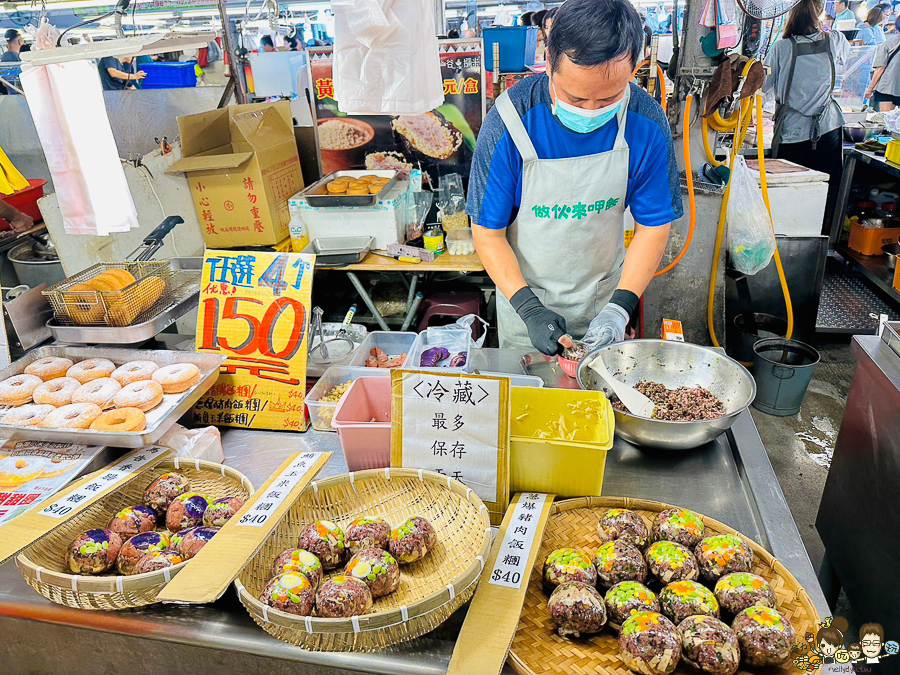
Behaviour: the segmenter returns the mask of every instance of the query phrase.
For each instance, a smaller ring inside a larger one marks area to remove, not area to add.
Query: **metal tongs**
[[[313,315],[312,324],[310,328],[310,334],[313,338],[310,343],[309,356],[313,356],[317,352],[319,352],[321,360],[327,362],[330,358],[327,343],[332,343],[340,341],[350,343],[351,351],[355,348],[355,344],[349,336],[347,329],[351,323],[357,309],[356,305],[352,305],[346,315],[336,336],[326,339],[323,320],[324,311],[319,307],[313,307]],[[318,343],[314,345],[315,337],[318,337]]]
[[[149,234],[144,238],[140,246],[130,253],[126,259],[136,261],[145,261],[152,260],[156,253],[163,245],[163,241],[166,236],[175,226],[184,222],[183,218],[179,216],[169,216]]]

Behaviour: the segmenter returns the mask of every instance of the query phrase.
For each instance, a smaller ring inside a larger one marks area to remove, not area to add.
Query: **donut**
[[[41,422],[41,426],[45,428],[52,428],[87,429],[103,411],[96,405],[91,403],[73,403],[56,409],[47,415]]]
[[[116,380],[108,377],[93,380],[84,384],[79,386],[72,395],[71,399],[72,403],[93,403],[102,409],[106,409],[113,406],[113,397],[119,392],[122,387]]]
[[[120,288],[125,288],[131,284],[135,283],[136,279],[132,274],[125,270],[120,268],[111,268],[106,270],[103,274],[117,279],[121,285]]]
[[[120,290],[127,285],[119,276],[110,270],[107,270],[93,277],[86,283],[94,288],[98,290],[107,292]]]
[[[137,408],[120,408],[103,413],[92,422],[90,426],[90,430],[121,432],[135,432],[144,430],[146,427],[146,417],[143,411]]]
[[[125,363],[120,366],[112,373],[111,377],[123,386],[134,382],[148,380],[152,378],[153,372],[159,368],[158,364],[152,361],[144,360],[138,360]]]
[[[54,406],[50,405],[39,405],[31,404],[18,407],[9,411],[2,419],[3,424],[22,426],[40,426],[43,419],[51,412],[55,410]]]
[[[28,374],[20,374],[6,379],[0,382],[0,404],[12,406],[24,405],[32,400],[33,392],[42,382],[40,378],[34,375]]]
[[[67,377],[61,377],[41,384],[36,387],[33,393],[33,399],[36,404],[46,404],[58,407],[71,403],[73,394],[81,385],[79,381],[73,378]]]
[[[113,398],[113,403],[116,408],[136,408],[144,412],[151,410],[161,403],[163,396],[163,389],[160,384],[152,380],[131,383],[122,388]]]
[[[75,364],[67,371],[66,376],[73,378],[84,384],[90,381],[101,378],[108,378],[115,369],[115,364],[107,359],[97,358],[90,358]]]
[[[77,283],[69,287],[63,297],[65,303],[65,309],[74,322],[80,325],[91,325],[101,323],[104,313],[104,303],[96,288],[87,283]]]
[[[75,363],[71,360],[63,357],[55,357],[51,356],[42,358],[34,361],[24,368],[24,372],[38,377],[45,382],[50,380],[65,377],[67,370]]]
[[[164,393],[179,393],[183,392],[199,383],[202,378],[200,370],[197,366],[191,363],[179,363],[161,367],[153,373],[152,380],[162,385]]]
[[[140,314],[149,309],[159,300],[166,288],[166,283],[162,278],[155,276],[149,276],[124,292],[121,298],[111,304],[106,316],[107,324],[115,326],[130,326]]]

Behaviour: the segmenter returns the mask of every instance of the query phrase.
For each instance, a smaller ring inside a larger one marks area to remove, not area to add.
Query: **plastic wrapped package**
[[[205,460],[217,463],[223,463],[225,458],[219,430],[215,427],[211,426],[195,429],[188,429],[176,423],[172,428],[163,435],[159,443],[176,451],[178,457],[187,457]]]
[[[773,226],[759,186],[750,173],[742,156],[737,156],[732,170],[730,193],[726,216],[728,249],[733,266],[739,271],[748,275],[753,275],[763,269],[770,263],[776,249],[776,244]]]

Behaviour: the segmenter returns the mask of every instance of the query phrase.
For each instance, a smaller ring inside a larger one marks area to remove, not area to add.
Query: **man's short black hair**
[[[268,35],[263,35],[260,39],[259,43],[260,47],[267,46],[275,48],[272,37]]]
[[[9,42],[21,36],[17,30],[11,28],[6,31],[4,36],[6,41]]]
[[[564,54],[574,63],[581,66],[595,66],[625,56],[629,57],[634,66],[642,53],[644,38],[640,16],[629,0],[567,0],[555,14],[547,45],[550,69],[556,71]]]

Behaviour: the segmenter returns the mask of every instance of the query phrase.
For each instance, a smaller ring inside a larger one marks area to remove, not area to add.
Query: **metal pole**
[[[225,0],[217,0],[217,4],[221,21],[223,26],[223,44],[229,60],[230,76],[233,80],[235,85],[235,96],[239,104],[247,104],[247,92],[242,63],[237,57],[234,46],[234,37],[232,24],[227,16]]]
[[[446,35],[445,0],[435,0],[435,19],[436,35]]]

